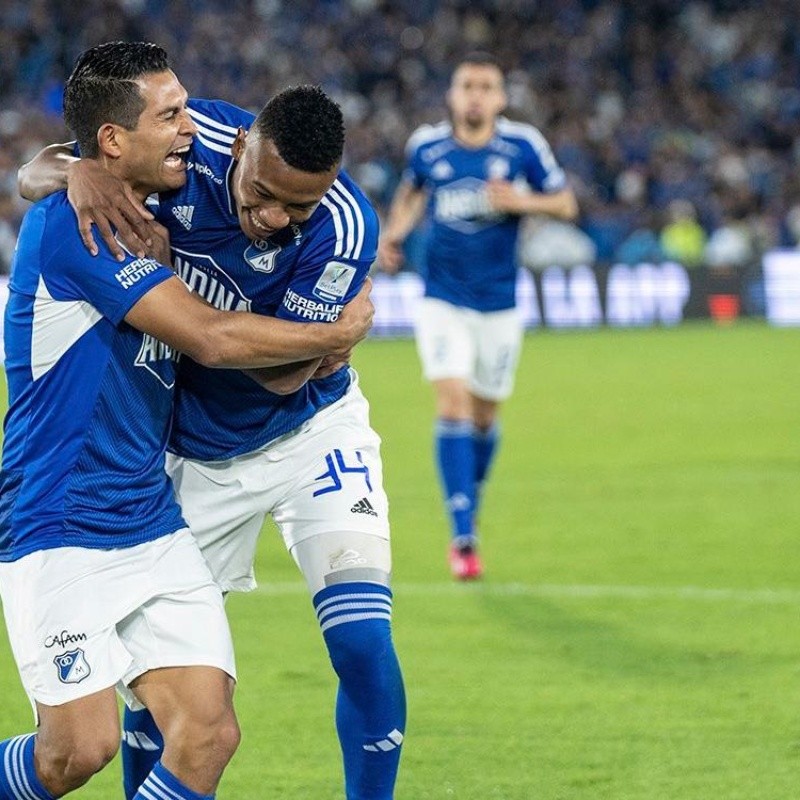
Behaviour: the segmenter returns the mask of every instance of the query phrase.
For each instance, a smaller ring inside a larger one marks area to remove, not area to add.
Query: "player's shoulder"
[[[323,197],[315,214],[311,234],[321,248],[325,249],[330,257],[357,260],[374,260],[378,237],[379,223],[377,212],[361,188],[345,171],[341,171],[329,190]]]
[[[231,154],[231,146],[236,137],[239,128],[248,129],[256,117],[251,112],[221,100],[212,100],[192,98],[187,102],[187,110],[197,128],[197,133],[195,143],[206,150],[228,156]]]
[[[406,144],[406,152],[410,155],[426,148],[438,145],[452,137],[452,125],[447,120],[436,124],[423,124],[413,131]]]
[[[190,115],[197,122],[217,128],[231,131],[235,134],[239,127],[249,128],[255,119],[255,114],[247,110],[223,100],[215,99],[190,98],[187,103],[187,109]]]
[[[537,153],[548,151],[550,147],[545,137],[539,129],[533,125],[525,122],[513,121],[505,117],[498,117],[495,126],[496,135],[507,141],[516,143]]]

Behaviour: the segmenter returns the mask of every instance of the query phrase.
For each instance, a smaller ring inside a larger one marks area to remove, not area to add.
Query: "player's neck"
[[[494,135],[494,121],[489,123],[478,128],[474,128],[463,125],[455,125],[453,131],[454,136],[460,143],[469,148],[474,149],[478,149],[488,144]]]

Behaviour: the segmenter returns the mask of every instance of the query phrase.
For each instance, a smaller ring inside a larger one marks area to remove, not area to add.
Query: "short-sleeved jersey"
[[[525,184],[536,191],[548,193],[563,189],[566,184],[565,176],[543,135],[533,126],[498,118],[492,139],[482,148],[467,148],[455,138],[450,124],[424,125],[411,136],[406,147],[407,165],[404,177],[416,188],[424,188],[429,195],[428,206],[426,295],[479,311],[503,310],[515,306],[516,252],[520,216],[497,213],[490,207],[487,196],[487,180],[501,179]]]
[[[230,183],[235,164],[230,152],[238,127],[250,128],[254,115],[220,101],[190,100],[189,111],[199,130],[190,152],[186,184],[180,190],[160,195],[157,216],[170,232],[174,268],[191,289],[218,308],[248,311],[297,321],[334,322],[343,307],[360,290],[377,252],[378,217],[359,187],[342,171],[309,220],[286,228],[264,241],[251,241],[241,232]],[[285,396],[266,391],[242,371],[204,368],[184,356],[180,362],[173,430],[169,449],[180,456],[202,460],[220,460],[251,452],[298,427],[322,408],[341,398],[350,386],[351,376],[346,367],[326,379],[309,381],[301,390]]]
[[[5,361],[10,403],[4,425],[3,460],[0,476],[0,561],[12,561],[35,551],[66,546],[108,549],[133,546],[185,527],[163,465],[170,424],[175,370],[170,349],[127,324],[123,318],[138,300],[173,273],[149,258],[116,261],[102,244],[99,256],[91,257],[80,240],[76,219],[64,192],[59,192],[34,205],[23,220],[13,265],[5,317]]]

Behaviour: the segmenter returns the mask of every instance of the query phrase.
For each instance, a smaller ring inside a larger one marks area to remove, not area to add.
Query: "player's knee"
[[[395,659],[389,620],[367,620],[342,625],[327,632],[326,641],[332,665],[339,678],[344,681],[353,680],[363,682],[375,682],[383,672],[382,667],[388,659]]]
[[[173,720],[164,734],[165,746],[175,752],[182,763],[195,765],[193,769],[221,773],[237,749],[241,738],[240,729],[232,708],[224,708],[215,712],[196,715],[189,715]]]
[[[96,731],[91,738],[85,737],[73,742],[66,737],[61,741],[62,746],[56,748],[50,747],[37,748],[37,759],[44,781],[50,790],[59,796],[82,786],[95,774],[104,768],[115,756],[119,747],[119,736],[117,731]]]

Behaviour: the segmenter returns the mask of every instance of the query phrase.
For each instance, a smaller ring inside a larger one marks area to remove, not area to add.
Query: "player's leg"
[[[17,737],[0,742],[0,800],[48,800],[62,796],[82,786],[111,760],[117,751],[119,739],[119,726],[116,697],[113,686],[54,707],[36,703],[39,724],[37,732]]]
[[[319,623],[332,665],[339,679],[336,706],[336,725],[343,756],[347,800],[389,800],[393,798],[406,722],[406,705],[402,675],[392,638],[391,625],[392,593],[389,587],[390,545],[387,539],[369,534],[351,532],[319,534],[298,543],[291,551],[308,584]]]
[[[184,516],[217,582],[224,591],[248,590],[255,586],[252,565],[258,536],[265,517],[265,510],[258,510],[259,491],[242,491],[242,485],[254,482],[247,472],[260,469],[257,459],[247,455],[231,461],[206,464],[168,456],[167,470],[173,481]],[[124,788],[126,800],[131,800],[163,753],[163,738],[148,709],[132,710],[126,707],[123,716],[123,733],[121,749]]]
[[[475,508],[476,513],[483,492],[483,488],[498,450],[500,439],[498,415],[501,402],[511,395],[522,343],[524,330],[521,319],[515,308],[506,311],[485,313],[476,320],[475,340],[477,344],[477,356],[474,373],[470,382],[472,417],[474,424],[473,444],[474,454]]]
[[[473,435],[473,445],[475,461],[475,504],[474,509],[476,518],[478,512],[485,482],[488,476],[500,443],[500,428],[498,420],[499,402],[474,396],[472,398],[474,428]]]
[[[217,668],[196,666],[157,669],[144,674],[130,685],[140,702],[146,704],[164,738],[164,751],[134,797],[138,798],[205,798],[213,796],[224,769],[238,746],[240,735],[232,703],[233,682],[229,675]]]
[[[378,435],[369,427],[368,404],[355,385],[342,401],[316,415],[304,433],[283,445],[283,458],[278,466],[297,478],[272,512],[288,548],[306,579],[329,656],[339,681],[336,709],[336,724],[342,750],[347,800],[390,800],[393,796],[405,727],[406,708],[403,681],[391,634],[392,595],[389,585],[391,566],[387,500],[383,487]]]
[[[134,798],[192,798],[212,796],[224,768],[238,745],[239,734],[231,698],[234,674],[232,643],[221,595],[191,534],[185,530],[176,534],[151,569],[150,583],[161,590],[118,625],[119,635],[134,660],[124,676],[120,690],[129,706],[136,708],[146,704],[164,738],[164,750]]]
[[[466,309],[460,309],[444,302],[428,298],[422,301],[416,324],[416,341],[425,376],[431,382],[435,392],[436,418],[434,437],[436,465],[451,526],[453,550],[471,547],[474,543],[475,532],[473,527],[475,480],[475,453],[473,439],[474,432],[471,397],[468,382],[472,374],[476,351],[470,319],[476,313]]]
[[[34,553],[15,562],[0,565],[0,589],[8,634],[23,684],[35,710],[39,726],[36,735],[17,737],[0,744],[0,798],[24,799],[58,797],[80,786],[111,759],[119,746],[119,722],[114,686],[129,670],[132,658],[118,635],[117,625],[138,602],[136,592],[146,591],[135,565],[135,554],[139,549],[103,551],[69,547]]]

